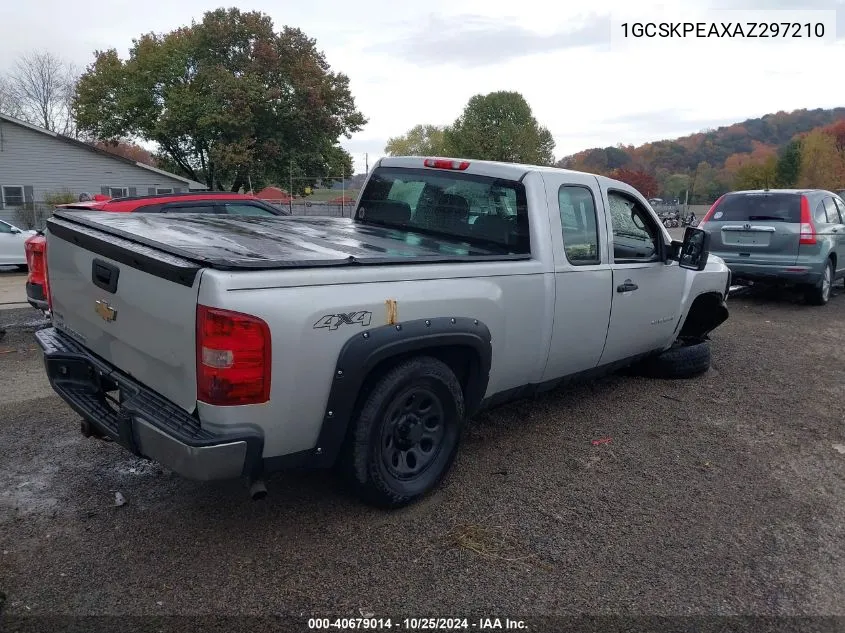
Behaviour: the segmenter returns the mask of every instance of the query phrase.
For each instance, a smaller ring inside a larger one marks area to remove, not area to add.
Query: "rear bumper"
[[[28,303],[37,309],[43,310],[45,311],[49,309],[48,303],[45,294],[43,285],[38,283],[26,282],[26,294]]]
[[[731,272],[735,282],[745,280],[750,281],[776,283],[776,282],[794,284],[816,284],[823,274],[823,267],[799,263],[790,265],[780,264],[775,265],[765,264],[750,264],[742,262],[731,261],[720,254],[715,253],[724,259]]]
[[[52,387],[91,427],[93,433],[110,439],[137,455],[154,460],[187,478],[197,480],[216,480],[258,476],[262,463],[263,437],[259,432],[227,435],[214,434],[203,428],[196,418],[89,352],[75,341],[55,328],[46,328],[35,333],[44,354],[45,368]],[[118,392],[121,400],[119,405],[114,395]]]

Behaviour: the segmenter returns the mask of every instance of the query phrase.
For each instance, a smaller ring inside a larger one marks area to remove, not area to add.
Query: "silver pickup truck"
[[[399,157],[381,159],[369,174],[352,217],[219,217],[215,215],[57,212],[47,225],[47,264],[53,325],[37,333],[52,387],[81,417],[83,435],[109,440],[195,480],[245,477],[254,499],[266,495],[265,474],[282,469],[335,467],[365,501],[385,508],[409,504],[436,486],[454,460],[465,420],[482,408],[549,389],[567,381],[628,367],[657,376],[688,378],[709,369],[709,333],[726,320],[730,272],[720,259],[708,253],[707,233],[690,227],[683,242],[673,241],[645,199],[630,186],[604,177],[553,168],[464,160]]]

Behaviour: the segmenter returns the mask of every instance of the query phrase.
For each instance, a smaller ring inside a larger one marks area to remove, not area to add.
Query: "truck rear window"
[[[727,194],[714,212],[712,221],[723,222],[769,221],[793,223],[800,223],[800,216],[801,198],[800,194],[772,192],[768,193],[743,193]]]
[[[526,197],[524,185],[519,182],[444,170],[380,167],[375,170],[363,192],[355,217],[358,221],[431,234],[446,239],[498,247],[504,254],[529,254],[530,250]]]

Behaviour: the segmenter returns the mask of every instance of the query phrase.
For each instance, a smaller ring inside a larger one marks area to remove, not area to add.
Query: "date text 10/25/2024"
[[[442,630],[528,630],[528,626],[524,620],[507,618],[489,617],[469,618],[311,618],[307,621],[309,630]]]

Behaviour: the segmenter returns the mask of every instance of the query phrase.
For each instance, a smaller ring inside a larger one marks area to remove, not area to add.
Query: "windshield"
[[[794,223],[800,223],[801,194],[768,192],[769,193],[742,193],[728,194],[715,210],[712,220],[720,222],[771,221]]]
[[[374,171],[363,193],[355,216],[357,221],[413,231],[427,233],[449,240],[499,246],[504,253],[525,254],[530,252],[527,210],[524,185],[517,182],[444,170],[380,167]]]

